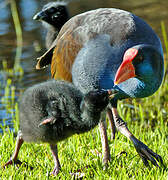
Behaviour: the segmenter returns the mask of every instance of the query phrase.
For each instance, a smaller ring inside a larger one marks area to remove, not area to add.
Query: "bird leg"
[[[58,175],[59,172],[61,168],[60,163],[58,158],[58,154],[57,145],[53,144],[50,144],[50,148],[53,156],[55,166],[54,164],[54,168],[51,174],[55,176]]]
[[[103,162],[106,166],[107,164],[110,160],[110,151],[108,141],[106,129],[106,121],[102,121],[99,123],[99,127],[101,139],[102,147],[103,158]]]
[[[117,108],[112,108],[112,113],[113,115],[116,128],[125,136],[132,141],[137,152],[139,154],[142,159],[143,163],[147,166],[149,165],[148,161],[151,161],[152,164],[159,167],[157,161],[163,164],[163,161],[160,155],[157,154],[150,149],[143,143],[139,140],[131,133],[127,127],[126,123],[122,120],[117,111]]]
[[[107,116],[109,120],[110,127],[112,131],[112,139],[114,140],[115,139],[115,135],[116,129],[113,116],[112,112],[110,108],[107,108]]]
[[[18,154],[21,147],[24,141],[21,134],[21,131],[19,131],[17,137],[16,143],[15,150],[12,156],[8,162],[4,164],[6,165],[3,166],[3,168],[5,168],[9,165],[12,165],[13,163],[15,164],[19,164],[23,163],[19,160],[17,160]]]

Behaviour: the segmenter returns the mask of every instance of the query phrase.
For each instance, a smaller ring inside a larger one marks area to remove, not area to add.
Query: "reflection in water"
[[[12,88],[14,88],[15,95],[14,99],[17,100],[23,90],[28,87],[39,82],[49,79],[50,77],[49,69],[39,71],[35,70],[36,58],[38,57],[45,51],[44,42],[45,31],[41,28],[41,24],[37,22],[32,20],[33,15],[45,4],[46,4],[47,0],[18,0],[16,1],[23,32],[23,48],[21,58],[21,67],[23,68],[24,74],[22,75],[16,73],[14,74],[11,73],[14,66],[14,62],[16,51],[16,35],[13,21],[11,13],[10,4],[5,1],[0,2],[0,63],[0,93],[1,97],[0,102],[0,122],[2,125],[4,120],[11,129],[13,126],[11,120],[12,116],[15,112],[15,104],[16,103],[12,104],[11,92],[7,92]],[[129,0],[128,1],[122,0],[102,0],[87,0],[75,1],[69,4],[70,12],[72,16],[88,10],[95,9],[101,7],[113,7],[122,9],[130,11],[144,19],[149,23],[160,37],[162,39],[160,23],[163,19],[166,25],[168,22],[168,12],[167,14],[168,5],[167,0],[143,0],[139,1]],[[42,50],[38,52],[35,51],[34,45],[36,42]],[[11,82],[7,84],[7,80]]]
[[[7,23],[10,13],[8,8],[9,7],[5,6],[4,2],[3,5],[1,2],[1,6],[2,6],[0,10],[1,10],[0,13],[1,18],[0,19],[0,36],[5,34],[8,33],[9,29],[10,29],[10,25]]]

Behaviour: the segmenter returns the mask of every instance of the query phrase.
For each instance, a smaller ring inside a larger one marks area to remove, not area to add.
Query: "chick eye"
[[[63,6],[59,6],[55,9],[58,11],[61,11],[65,8]]]
[[[54,7],[50,7],[52,8],[48,9],[49,14],[50,13],[54,13],[56,10],[56,8]]]

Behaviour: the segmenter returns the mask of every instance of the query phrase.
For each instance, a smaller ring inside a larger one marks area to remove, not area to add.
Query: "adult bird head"
[[[150,45],[146,45],[142,44],[143,45],[132,46],[134,47],[130,48],[124,53],[123,60],[117,71],[115,76],[114,83],[117,86],[127,94],[132,97],[140,98],[149,96],[153,94],[159,87],[162,81],[164,71],[163,56],[162,56],[157,49]]]
[[[39,12],[32,18],[35,20],[39,20],[50,25],[59,30],[61,29],[61,28],[69,18],[69,15],[67,7],[67,2],[59,1],[57,2],[51,2],[45,5],[40,12]]]

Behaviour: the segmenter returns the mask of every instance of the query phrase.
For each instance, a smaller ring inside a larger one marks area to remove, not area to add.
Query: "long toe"
[[[53,172],[52,170],[51,175],[56,176],[57,176],[60,170],[60,168],[54,167]]]
[[[13,163],[13,160],[10,159],[8,162],[3,165],[3,167],[4,169],[10,165],[14,164]]]
[[[163,162],[162,157],[154,152],[150,149],[143,143],[137,139],[136,140],[134,139],[136,141],[132,141],[134,142],[134,147],[135,145],[136,150],[142,159],[143,163],[147,166],[149,165],[148,161],[149,161],[154,165],[159,167],[158,163],[157,162],[161,163],[159,164],[163,164]]]
[[[11,159],[6,163],[5,164],[3,167],[4,168],[8,167],[8,166],[13,164],[16,165],[21,165],[23,163],[19,160],[15,160]]]

